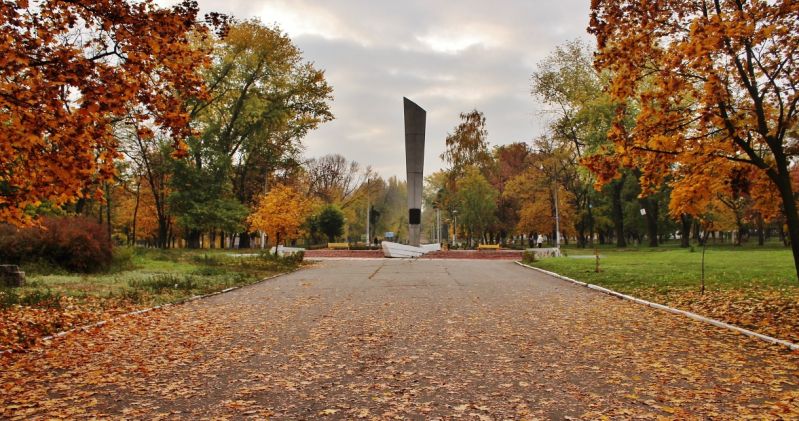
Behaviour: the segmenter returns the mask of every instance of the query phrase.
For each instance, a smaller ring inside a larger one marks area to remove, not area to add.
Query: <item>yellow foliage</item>
[[[261,196],[258,200],[254,212],[248,217],[248,223],[253,231],[261,231],[265,233],[278,244],[282,241],[298,238],[302,233],[301,226],[310,213],[314,205],[312,200],[298,192],[290,186],[277,185],[268,194]]]

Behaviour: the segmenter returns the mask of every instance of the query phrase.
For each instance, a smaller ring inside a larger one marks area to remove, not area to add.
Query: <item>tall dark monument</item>
[[[420,248],[422,191],[423,187],[423,172],[426,114],[426,111],[409,99],[404,98],[405,145],[406,153],[407,186],[409,214],[409,245]]]

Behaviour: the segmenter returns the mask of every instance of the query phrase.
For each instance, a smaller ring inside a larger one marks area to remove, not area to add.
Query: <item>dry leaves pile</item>
[[[0,351],[7,350],[22,350],[34,345],[43,337],[110,318],[137,309],[135,305],[126,300],[102,298],[89,296],[84,298],[66,297],[60,297],[56,303],[46,303],[38,306],[14,305],[0,310]]]
[[[333,261],[268,282],[209,299],[116,320],[102,328],[63,337],[30,352],[0,356],[0,417],[15,419],[53,416],[125,417],[131,419],[319,418],[374,419],[440,418],[495,419],[613,419],[637,417],[641,419],[709,417],[715,419],[790,418],[799,416],[799,355],[730,332],[564,283],[504,261]]]
[[[635,296],[689,311],[784,340],[799,344],[799,291],[792,289],[765,289],[752,286],[744,290],[711,290],[701,294],[694,289],[674,289],[664,292],[653,289],[645,289],[632,292]]]

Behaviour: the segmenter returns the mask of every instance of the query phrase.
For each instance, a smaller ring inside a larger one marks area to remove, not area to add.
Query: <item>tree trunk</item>
[[[779,225],[779,238],[785,247],[789,246],[788,242],[784,228],[786,224],[785,224],[783,220],[780,220]]]
[[[646,212],[645,217],[647,232],[647,236],[649,240],[649,247],[658,247],[658,226],[657,222],[658,214],[658,207],[656,202],[649,198],[643,198],[638,200]]]
[[[111,216],[111,194],[110,190],[109,183],[105,182],[104,185],[105,185],[106,207],[107,232],[107,235],[109,242],[112,240],[113,229],[112,225]]]
[[[191,229],[188,234],[187,243],[188,241],[188,248],[192,249],[196,249],[200,248],[200,241],[201,233],[199,230],[195,229]]]
[[[619,248],[627,247],[627,243],[625,239],[622,200],[622,190],[624,177],[621,180],[612,182],[612,217],[615,231],[616,241],[616,246]]]
[[[757,218],[758,240],[758,245],[760,246],[764,246],[765,242],[765,238],[764,225],[765,227],[764,219],[762,215],[758,213]]]
[[[735,246],[742,246],[742,238],[744,229],[743,226],[743,222],[739,212],[735,212],[736,232],[733,234],[735,238],[733,244]]]
[[[689,215],[685,214],[681,214],[680,218],[681,224],[681,241],[680,248],[686,248],[690,247],[690,239],[691,231],[692,219]]]
[[[132,239],[130,239],[131,245],[135,246],[136,242],[136,238],[137,218],[140,202],[141,179],[139,177],[137,184],[136,190],[135,203],[133,215],[132,228]]]
[[[158,217],[158,228],[156,242],[156,247],[166,249],[169,245],[168,240],[169,230],[168,221],[164,218]]]
[[[248,232],[241,232],[239,236],[239,249],[247,249],[251,248],[251,246],[250,237]]]
[[[791,247],[797,275],[797,279],[799,279],[799,213],[797,213],[797,207],[790,179],[790,174],[787,169],[787,164],[782,163],[778,158],[778,166],[781,171],[773,176],[772,180],[776,183],[780,193],[788,231],[788,238]]]

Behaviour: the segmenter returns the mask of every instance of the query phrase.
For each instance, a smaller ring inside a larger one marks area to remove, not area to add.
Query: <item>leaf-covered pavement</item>
[[[247,418],[467,418],[471,419],[602,418],[790,418],[799,416],[799,354],[720,329],[587,290],[502,261],[328,261],[284,277],[205,300],[119,320],[90,332],[69,335],[31,352],[0,357],[0,416],[7,418],[100,416],[150,419]]]

